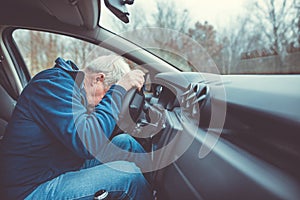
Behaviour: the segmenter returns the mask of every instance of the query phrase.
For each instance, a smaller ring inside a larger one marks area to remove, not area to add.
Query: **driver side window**
[[[97,56],[112,54],[113,52],[88,42],[83,41],[78,39],[67,36],[46,32],[29,30],[21,29],[16,29],[13,34],[13,38],[24,60],[29,72],[32,77],[39,72],[45,69],[50,68],[54,66],[54,62],[57,57],[61,57],[67,60],[71,60],[76,63],[79,68],[82,68],[92,57]],[[93,55],[96,51],[97,55]]]

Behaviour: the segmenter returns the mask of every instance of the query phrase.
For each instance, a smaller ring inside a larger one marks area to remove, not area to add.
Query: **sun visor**
[[[63,22],[71,25],[80,26],[84,26],[89,29],[93,29],[97,26],[99,13],[100,8],[98,4],[98,1],[94,0],[40,0],[44,7],[47,12],[51,15],[55,17],[59,20]]]

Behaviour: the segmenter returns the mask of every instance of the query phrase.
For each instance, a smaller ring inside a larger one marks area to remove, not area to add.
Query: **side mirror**
[[[128,23],[129,21],[129,17],[128,19],[129,14],[127,8],[126,9],[126,4],[131,5],[134,3],[134,0],[104,0],[106,7],[116,16],[125,23]]]

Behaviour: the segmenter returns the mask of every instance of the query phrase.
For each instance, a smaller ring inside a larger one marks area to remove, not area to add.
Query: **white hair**
[[[105,56],[101,56],[93,60],[89,63],[86,66],[83,70],[86,73],[104,73],[105,75],[104,83],[109,86],[116,83],[124,74],[130,71],[130,67],[129,66],[121,56],[115,55],[109,55]]]

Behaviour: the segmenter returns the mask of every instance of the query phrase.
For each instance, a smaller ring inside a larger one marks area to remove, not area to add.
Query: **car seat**
[[[1,84],[0,86],[0,123],[0,138],[1,140],[4,135],[4,134],[6,127],[14,109],[16,102],[6,91],[2,86]]]

